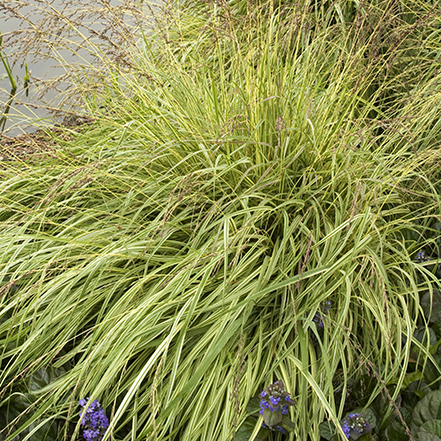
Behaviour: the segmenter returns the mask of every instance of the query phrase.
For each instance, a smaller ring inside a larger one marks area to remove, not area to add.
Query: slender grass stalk
[[[0,119],[0,131],[3,131],[12,103],[14,100],[17,89],[17,86],[7,57],[2,49],[3,47],[3,38],[0,32],[0,57],[3,65],[7,74],[11,87],[10,96],[5,106],[2,117]]]

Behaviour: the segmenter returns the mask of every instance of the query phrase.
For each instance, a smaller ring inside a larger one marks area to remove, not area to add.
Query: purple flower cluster
[[[79,415],[81,419],[80,423],[84,428],[83,433],[83,437],[88,441],[101,441],[104,434],[109,425],[109,422],[104,410],[101,406],[99,402],[95,399],[87,408],[85,412],[81,412]],[[89,397],[85,399],[80,399],[78,404],[82,407],[86,407]]]
[[[278,430],[283,433],[287,433],[285,429],[281,424],[284,418],[289,412],[289,406],[295,404],[291,398],[289,393],[285,391],[283,382],[279,380],[263,390],[260,394],[260,409],[259,413],[263,416],[264,422],[261,426],[273,430]],[[289,421],[284,420],[284,425],[289,424]]]
[[[351,413],[345,418],[341,422],[341,426],[344,433],[347,439],[351,439],[356,440],[366,433],[371,433],[372,429],[369,424],[369,423],[365,418],[363,414],[359,413]]]
[[[288,405],[282,404],[280,402],[282,397],[276,397],[270,396],[269,401],[265,399],[260,400],[260,409],[259,414],[263,415],[265,409],[269,409],[272,413],[276,411],[281,410],[282,415],[287,415],[289,410],[288,409]],[[290,395],[285,395],[284,399],[286,402],[291,403]],[[263,398],[268,394],[264,391],[259,395]]]
[[[324,328],[324,324],[323,320],[324,318],[328,313],[332,306],[332,302],[330,301],[326,301],[328,302],[325,302],[320,305],[319,312],[317,312],[312,320],[321,328]]]

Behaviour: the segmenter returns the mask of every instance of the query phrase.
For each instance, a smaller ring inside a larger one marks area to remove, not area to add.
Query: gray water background
[[[41,104],[55,102],[59,93],[55,90],[49,90],[41,99],[36,85],[31,82],[28,91],[28,98],[24,90],[25,62],[27,63],[27,67],[33,77],[41,78],[55,77],[64,73],[63,67],[57,67],[57,62],[51,59],[43,60],[36,60],[31,57],[27,57],[12,64],[14,52],[19,51],[21,47],[4,46],[3,51],[8,57],[17,85],[16,98],[11,106],[10,113],[3,133],[9,136],[15,136],[25,132],[32,132],[36,130],[36,124],[43,126],[53,125],[58,122],[46,108],[40,107],[33,108],[31,104]],[[11,86],[4,67],[0,62],[0,118],[10,95]],[[7,18],[5,11],[2,11],[0,5],[0,33],[6,37],[10,32],[20,28],[20,19],[14,18]],[[80,50],[76,55],[66,50],[61,54],[68,63],[83,62],[82,58],[90,62],[94,62],[86,50]],[[25,11],[32,21],[36,21],[42,17],[36,8],[26,7]],[[52,0],[52,7],[61,9],[63,0]],[[90,26],[99,31],[102,24],[96,23],[85,23],[86,26]],[[109,0],[110,6],[115,7],[121,4],[121,0]],[[153,1],[149,0],[149,4],[160,4],[161,0]]]

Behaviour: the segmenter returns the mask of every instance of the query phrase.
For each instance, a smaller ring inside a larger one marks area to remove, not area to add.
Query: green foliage
[[[22,437],[26,435],[30,436],[34,441],[54,441],[58,440],[58,435],[61,425],[60,421],[54,420],[55,414],[43,419],[41,410],[47,410],[44,405],[45,395],[44,391],[47,386],[51,385],[61,376],[67,372],[64,368],[52,368],[46,369],[42,368],[32,374],[26,384],[22,384],[18,387],[9,388],[8,394],[0,404],[2,411],[0,414],[0,427],[5,428],[9,428],[11,434],[15,431],[8,425],[22,415],[21,422],[26,422],[27,428],[20,433]],[[0,434],[0,440],[6,439],[8,432]],[[39,406],[40,410],[36,410]]]
[[[252,435],[255,430],[256,423],[255,419],[248,417],[241,425],[237,432],[235,436],[235,441],[249,441]],[[260,430],[257,435],[254,439],[256,441],[263,441],[267,439],[270,432],[267,430]]]
[[[427,421],[420,426],[420,431],[430,433],[439,437],[441,437],[441,420],[433,419]]]
[[[331,422],[322,422],[320,425],[320,436],[325,439],[329,440],[335,435],[336,431],[335,425]]]
[[[436,426],[436,422],[441,419],[441,391],[437,390],[428,393],[417,405],[414,410],[412,414],[412,426],[415,431],[418,428],[422,428],[427,422],[432,422],[430,426],[424,426],[426,427],[422,430],[431,431],[426,428]]]
[[[132,48],[131,70],[116,65],[104,66],[108,75],[83,77],[75,85],[96,124],[70,141],[58,136],[56,158],[31,165],[10,164],[0,171],[1,236],[0,241],[1,306],[0,337],[2,344],[0,391],[25,391],[34,375],[68,366],[39,387],[34,399],[35,414],[28,420],[25,411],[7,418],[6,441],[27,434],[35,421],[57,421],[61,440],[78,433],[78,398],[97,398],[108,411],[110,427],[103,440],[187,440],[320,439],[320,434],[344,440],[342,431],[325,433],[324,420],[333,431],[353,408],[375,413],[377,433],[402,436],[390,411],[412,374],[434,383],[439,377],[437,361],[425,314],[436,317],[436,302],[419,298],[428,291],[432,298],[439,284],[436,271],[414,261],[415,253],[440,241],[435,227],[440,210],[438,153],[440,110],[438,5],[404,1],[391,8],[388,2],[306,2],[236,2],[196,2],[167,10],[156,31]],[[289,409],[290,433],[285,435],[262,429],[254,400],[263,387],[280,378],[297,403]],[[321,307],[333,302],[325,315]],[[313,320],[318,312],[323,327]],[[436,430],[433,422],[423,430]]]

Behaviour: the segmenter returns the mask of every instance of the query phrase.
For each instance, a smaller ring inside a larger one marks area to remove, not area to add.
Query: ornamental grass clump
[[[415,254],[438,240],[428,236],[441,210],[439,169],[441,52],[438,4],[400,0],[390,7],[382,2],[318,2],[314,9],[309,2],[173,2],[165,10],[154,33],[138,29],[138,41],[125,52],[124,64],[100,64],[99,76],[85,70],[73,85],[86,113],[97,121],[81,133],[52,134],[58,146],[53,156],[34,164],[6,163],[0,171],[0,337],[2,344],[0,379],[0,434],[10,441],[48,423],[61,440],[78,436],[77,403],[85,395],[96,396],[113,411],[102,440],[226,441],[283,435],[262,428],[261,409],[272,427],[283,426],[287,390],[297,401],[285,439],[318,440],[323,420],[337,427],[347,411],[348,388],[368,370],[373,383],[370,401],[381,395],[385,385],[394,385],[390,400],[394,403],[406,378],[415,328],[424,318],[419,302],[420,295],[439,286],[439,280],[424,266],[414,261]],[[267,396],[256,398],[269,378],[281,379],[283,386],[266,390]],[[333,299],[328,314],[320,306]],[[419,360],[431,354],[422,347]]]

